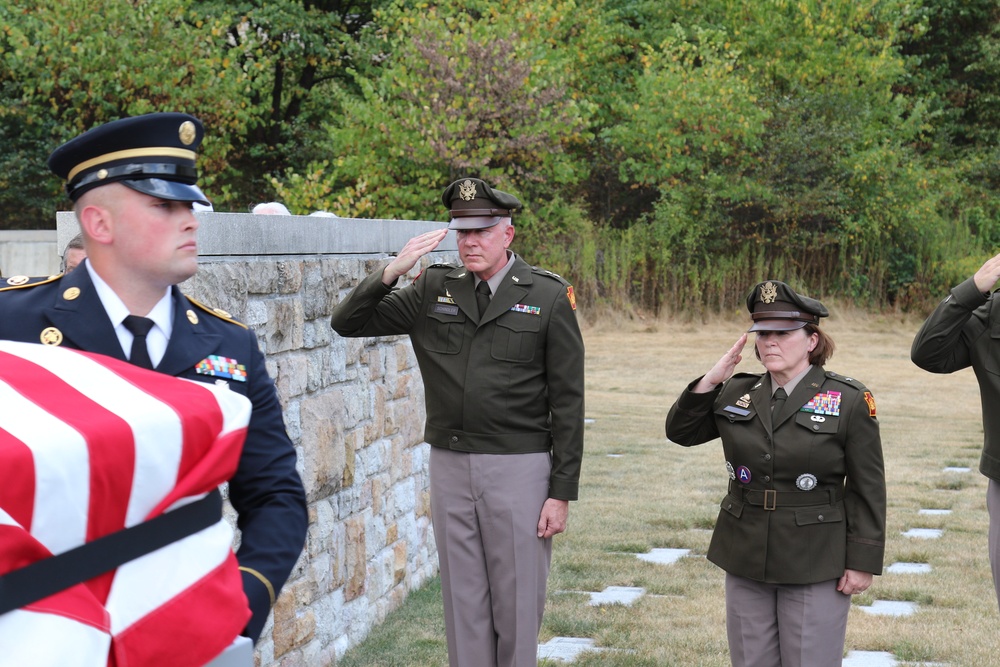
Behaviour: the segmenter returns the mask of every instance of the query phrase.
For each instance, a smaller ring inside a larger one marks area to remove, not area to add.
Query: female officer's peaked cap
[[[788,331],[802,328],[807,324],[819,324],[821,318],[830,314],[820,301],[802,295],[796,292],[783,282],[775,280],[767,280],[755,285],[747,297],[746,304],[754,323],[748,331]]]

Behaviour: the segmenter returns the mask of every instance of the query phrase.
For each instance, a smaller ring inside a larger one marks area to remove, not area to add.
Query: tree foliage
[[[23,7],[0,5],[0,197],[7,197],[8,226],[35,227],[51,222],[61,186],[44,169],[44,158],[58,143],[101,121],[156,110],[185,110],[201,117],[208,128],[201,179],[219,210],[242,210],[257,201],[281,197],[296,214],[322,209],[354,217],[439,218],[441,189],[459,175],[477,175],[524,200],[516,242],[529,259],[569,275],[584,298],[658,310],[669,303],[730,309],[749,285],[764,277],[783,278],[818,296],[835,294],[873,305],[921,306],[961,279],[1000,243],[997,142],[1000,137],[1000,10],[988,0],[467,0],[461,3],[424,0],[106,0],[42,0]]]

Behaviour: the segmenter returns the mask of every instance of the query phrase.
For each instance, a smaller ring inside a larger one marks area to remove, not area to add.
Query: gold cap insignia
[[[63,335],[60,330],[54,327],[48,327],[41,332],[40,337],[40,342],[45,345],[50,346],[59,346],[63,340]]]
[[[761,286],[760,300],[764,303],[772,303],[775,301],[777,294],[777,288],[770,280]]]
[[[470,201],[476,197],[476,186],[472,181],[468,179],[459,184],[459,194],[462,199],[466,201]]]
[[[7,279],[7,285],[17,286],[26,284],[29,280],[29,277],[22,275],[14,276]]]
[[[191,324],[196,325],[199,320],[197,314],[193,310],[189,309],[186,313],[187,318]]]
[[[64,291],[63,296],[64,300],[70,301],[74,300],[80,296],[81,290],[77,287],[70,287]]]
[[[194,124],[190,121],[184,121],[179,128],[179,140],[185,145],[190,145],[196,140],[196,129]]]

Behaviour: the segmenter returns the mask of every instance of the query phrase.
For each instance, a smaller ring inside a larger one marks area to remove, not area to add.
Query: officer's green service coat
[[[811,584],[838,578],[848,569],[880,574],[883,566],[886,505],[883,458],[874,400],[861,383],[814,366],[809,370],[774,416],[770,412],[771,385],[769,375],[737,374],[714,391],[701,394],[692,392],[693,382],[672,406],[666,421],[667,438],[686,447],[721,437],[730,478],[728,494],[723,500],[707,556],[709,560],[731,574],[757,581],[782,584]]]
[[[576,501],[583,447],[584,407],[584,344],[574,311],[571,288],[560,276],[533,267],[517,256],[480,322],[472,273],[463,267],[433,265],[403,289],[390,289],[381,283],[383,266],[367,277],[333,310],[332,326],[341,336],[354,337],[409,334],[424,379],[426,410],[425,440],[432,446],[465,452],[500,454],[552,452],[549,498]]]
[[[984,445],[980,462],[980,473],[991,479],[1000,481],[1000,368],[1000,309],[994,307],[997,301],[996,294],[984,295],[976,286],[974,280],[970,278],[954,288],[924,323],[914,339],[911,350],[911,359],[919,368],[936,373],[949,373],[972,366],[980,386],[984,431]]]

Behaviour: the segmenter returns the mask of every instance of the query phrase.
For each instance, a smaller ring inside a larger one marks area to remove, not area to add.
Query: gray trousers
[[[449,661],[450,667],[533,667],[537,666],[538,635],[541,625],[553,541],[536,537],[541,508],[547,498],[551,462],[549,453],[499,455],[462,453],[431,446],[430,465],[430,495],[433,526],[440,564]]]
[[[998,599],[1000,603],[1000,483],[991,479],[988,483],[987,496],[987,505],[989,517],[988,547],[994,585]]]
[[[836,591],[837,580],[802,585],[770,584],[726,574],[727,633],[732,667],[838,667],[842,665],[848,615],[852,597]]]

